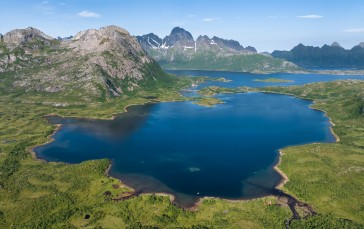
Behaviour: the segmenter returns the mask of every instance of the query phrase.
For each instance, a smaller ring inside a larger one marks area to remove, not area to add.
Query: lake
[[[200,197],[209,196],[230,199],[247,199],[269,195],[282,178],[272,167],[277,163],[279,149],[288,146],[316,142],[331,142],[335,140],[329,129],[330,124],[323,112],[310,109],[311,102],[284,95],[257,93],[247,93],[243,94],[230,94],[217,96],[226,103],[211,107],[204,107],[188,102],[169,102],[128,107],[128,112],[119,115],[113,120],[96,120],[54,117],[49,117],[49,121],[54,124],[63,124],[62,128],[53,136],[55,141],[34,149],[37,156],[48,161],[58,161],[70,163],[79,163],[86,160],[108,158],[112,161],[110,175],[120,179],[126,184],[143,193],[167,193],[175,195],[177,204],[187,207],[193,205]],[[245,80],[235,79],[237,85]],[[251,78],[258,78],[254,74]],[[233,78],[236,73],[231,73]]]

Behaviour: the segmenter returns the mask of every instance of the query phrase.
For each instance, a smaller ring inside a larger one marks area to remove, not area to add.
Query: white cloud
[[[202,19],[204,22],[210,22],[219,20],[222,18],[206,18]]]
[[[310,19],[319,19],[325,17],[321,15],[310,14],[310,15],[297,16],[297,18]]]
[[[100,18],[101,16],[100,14],[90,11],[85,10],[83,11],[78,13],[78,16],[82,17],[91,18]]]
[[[346,29],[342,30],[342,32],[351,33],[364,33],[364,28],[348,28],[350,29]]]

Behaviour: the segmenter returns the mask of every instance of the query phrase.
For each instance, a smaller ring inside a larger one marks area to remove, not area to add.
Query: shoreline
[[[103,118],[90,116],[86,117],[72,116],[68,116],[55,114],[53,113],[42,116],[44,118],[51,117],[72,118],[77,119],[98,120],[113,120],[115,119],[117,115],[122,114],[129,111],[127,109],[131,106],[145,105],[148,104],[155,104],[165,102],[176,102],[191,101],[189,100],[172,100],[170,101],[147,101],[140,103],[135,103],[129,104],[124,106],[123,111],[117,113],[113,113],[110,118]],[[26,150],[27,151],[31,154],[33,158],[40,161],[47,162],[46,160],[38,158],[34,149],[41,146],[48,144],[56,140],[52,137],[61,129],[62,129],[63,124],[52,124],[48,122],[49,125],[55,125],[56,127],[51,134],[46,137],[48,141],[38,144],[37,145],[28,147]]]
[[[332,121],[332,120],[330,116],[328,116],[327,111],[324,110],[319,108],[313,107],[316,103],[316,101],[311,99],[302,97],[289,93],[283,93],[266,91],[262,90],[264,91],[254,91],[260,93],[275,94],[286,95],[294,97],[299,99],[306,100],[312,102],[312,103],[309,107],[310,109],[319,111],[324,113],[324,116],[328,118],[328,120],[331,125],[329,128],[331,133],[334,137],[335,139],[335,143],[341,142],[340,141],[340,137],[334,132],[333,127],[337,125]],[[259,89],[258,87],[257,89]],[[263,87],[262,89],[264,89]]]
[[[281,190],[286,183],[289,182],[289,178],[288,177],[279,167],[281,165],[282,161],[282,157],[284,154],[281,148],[280,150],[279,148],[278,153],[279,153],[278,157],[278,161],[274,167],[273,166],[273,170],[274,170],[282,177],[281,181],[277,184],[275,188]]]
[[[325,110],[313,107],[316,103],[316,101],[311,99],[301,97],[293,94],[287,93],[270,92],[266,91],[259,91],[262,93],[275,94],[286,95],[305,100],[312,102],[312,103],[309,107],[310,109],[319,111],[324,113],[324,116],[328,118],[328,120],[331,125],[329,128],[330,132],[336,140],[333,142],[328,142],[328,144],[332,143],[336,143],[340,142],[340,137],[334,132],[333,128],[335,124]],[[288,182],[289,182],[289,178],[279,167],[281,164],[283,160],[282,158],[284,154],[283,152],[284,148],[278,150],[279,155],[278,157],[278,161],[274,167],[273,168],[282,178],[281,183],[280,181],[276,187],[276,189],[282,190],[283,186]],[[311,144],[316,144],[314,143],[308,143]],[[306,144],[301,144],[304,145],[308,145]],[[289,146],[287,147],[291,147],[293,146]]]
[[[260,71],[249,71],[251,72],[243,71],[238,71],[220,70],[216,70],[188,69],[179,69],[167,68],[163,68],[163,70],[168,71],[204,71],[221,72],[225,72],[238,73],[256,75],[264,75],[285,74],[306,74],[304,75],[313,74],[321,75],[350,76],[364,76],[364,70],[313,70],[307,69],[287,71],[266,71],[268,72]]]
[[[172,204],[182,208],[185,210],[194,211],[198,210],[198,207],[203,203],[204,199],[221,199],[225,201],[232,202],[243,202],[260,199],[268,197],[278,197],[272,193],[268,195],[254,198],[246,199],[229,199],[217,197],[213,197],[205,196],[197,199],[196,203],[189,207],[185,207],[178,204],[174,202],[176,198],[173,194],[169,193],[157,192],[155,193],[152,192],[148,193],[140,193],[140,195],[147,195],[168,196],[171,203]],[[37,155],[34,149],[40,146],[48,144],[56,140],[53,137],[58,131],[62,129],[63,124],[52,124],[56,126],[54,130],[51,134],[47,136],[48,141],[44,143],[33,146],[28,148],[27,151],[32,155],[33,159],[46,163],[52,162],[37,157]],[[273,166],[273,170],[277,172],[283,179],[274,187],[277,189],[282,191],[283,186],[289,181],[288,176],[278,167],[282,164],[283,149],[278,149],[278,159],[277,163]],[[335,126],[330,117],[328,116],[326,111],[311,106],[317,102],[310,99],[300,97],[292,94],[286,93],[268,92],[262,91],[259,93],[266,93],[286,95],[292,96],[301,99],[310,101],[314,103],[309,106],[310,109],[321,111],[328,118],[331,125],[329,128],[331,133],[335,138],[335,142],[339,142],[340,140],[339,136],[334,132],[332,127]],[[95,118],[102,120],[110,120],[114,119],[117,115],[128,111],[128,107],[132,106],[143,105],[150,103],[172,102],[187,101],[189,100],[173,100],[169,101],[148,101],[141,103],[137,103],[129,104],[125,106],[122,112],[113,114],[110,118]],[[136,192],[134,188],[127,185],[119,178],[114,177],[110,175],[110,171],[112,167],[112,160],[109,160],[110,162],[108,167],[105,172],[106,177],[116,179],[129,188],[135,192]],[[57,115],[52,113],[43,117],[58,116],[64,118],[81,118],[79,117],[72,117]],[[94,119],[92,118],[88,117],[84,119]],[[61,161],[56,163],[62,163]]]
[[[49,161],[42,159],[38,157],[36,152],[33,150],[36,148],[50,143],[56,140],[53,137],[58,131],[62,129],[62,124],[52,124],[55,125],[55,129],[54,130],[51,134],[47,136],[47,141],[44,143],[38,144],[34,146],[29,147],[25,150],[28,151],[35,160],[47,163],[49,163]],[[47,115],[43,117],[47,117],[52,115]]]

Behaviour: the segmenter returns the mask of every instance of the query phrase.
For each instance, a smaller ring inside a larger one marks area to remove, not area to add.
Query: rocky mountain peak
[[[244,50],[244,47],[240,45],[241,44],[237,41],[233,40],[229,40],[223,39],[215,36],[211,39],[220,46],[226,46],[224,47],[229,48],[236,51],[240,51]]]
[[[73,40],[78,40],[80,39],[85,40],[96,39],[102,37],[102,36],[107,37],[111,37],[115,35],[115,33],[124,34],[122,35],[130,36],[129,32],[117,26],[112,25],[110,26],[102,27],[99,29],[90,29],[77,33]]]
[[[342,48],[340,44],[337,42],[333,42],[331,45],[331,47],[338,47]]]
[[[96,29],[91,29],[79,32],[71,39],[46,40],[52,38],[33,28],[22,30],[14,30],[6,34],[6,40],[5,44],[6,54],[0,52],[0,72],[9,71],[18,71],[19,78],[13,82],[13,87],[30,88],[39,91],[54,93],[66,93],[71,92],[67,88],[83,91],[84,95],[107,97],[116,96],[146,87],[156,87],[159,82],[166,80],[166,75],[154,60],[147,55],[136,39],[125,30],[116,26],[109,26]],[[36,65],[37,71],[32,74],[28,74],[29,70],[34,68]],[[23,42],[33,39],[37,42]],[[87,96],[83,99],[88,100]]]
[[[275,50],[272,54],[273,57],[278,58],[285,59],[294,63],[301,67],[308,68],[314,67],[329,68],[363,68],[364,64],[364,43],[362,43],[362,46],[358,45],[350,49],[346,49],[340,46],[337,42],[333,42],[330,46],[326,44],[321,47],[313,46],[306,46],[299,44],[289,51],[281,51]]]
[[[164,45],[169,47],[173,46],[177,43],[182,46],[187,46],[189,47],[194,46],[194,40],[192,34],[182,28],[178,27],[174,27],[176,28],[173,28],[169,36],[166,36],[163,41]]]
[[[362,48],[364,48],[364,42],[361,42],[358,46]]]
[[[25,29],[16,29],[9,32],[4,35],[3,39],[5,43],[11,44],[18,45],[25,42],[38,39],[43,41],[47,40],[49,41],[54,39],[53,37],[49,36],[37,29],[32,27],[29,27]]]
[[[131,36],[129,32],[117,26],[109,26],[98,29],[91,29],[79,32],[72,40],[73,41],[64,43],[69,47],[84,54],[91,53],[108,51],[113,50],[117,50],[121,54],[126,55],[132,55],[136,56],[140,54],[140,55],[144,56],[145,54],[144,50],[141,47],[135,37]],[[147,61],[147,59],[143,59],[143,61]]]
[[[186,34],[191,37],[192,37],[191,33],[190,33],[184,29],[179,27],[174,27],[171,32],[170,35],[179,34]]]
[[[136,36],[136,38],[141,46],[144,48],[142,49],[148,50],[148,48],[157,49],[161,48],[161,47],[163,44],[163,40],[153,33],[151,33],[141,36]]]

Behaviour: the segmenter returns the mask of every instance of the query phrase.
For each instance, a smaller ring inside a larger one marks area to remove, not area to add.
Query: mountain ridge
[[[229,48],[235,51],[257,52],[255,48],[250,46],[245,48],[237,41],[231,39],[229,40],[221,38],[214,36],[210,38],[206,35],[199,35],[195,41],[191,33],[182,28],[178,27],[174,27],[169,35],[165,36],[164,38],[160,38],[157,34],[151,33],[144,35],[140,36],[136,36],[138,41],[145,50],[151,49],[168,49],[175,46],[173,45],[185,46],[184,50],[185,49],[193,49],[196,51],[198,50],[201,43],[201,37],[205,38],[205,39],[209,40],[210,45],[216,45],[221,48]]]
[[[292,62],[296,64],[301,67],[305,67],[312,68],[310,67],[333,68],[357,68],[364,69],[364,41],[350,49],[346,49],[341,46],[338,42],[334,42],[330,45],[326,44],[320,47],[316,46],[306,46],[301,43],[292,48],[290,51],[283,51],[277,50],[273,51],[271,55],[277,58],[281,58]]]
[[[199,35],[195,40],[191,33],[180,27],[176,27],[172,29],[171,33],[163,38],[159,37],[153,33],[140,36],[136,36],[136,38],[145,51],[157,61],[164,69],[183,70],[199,70],[230,71],[260,73],[289,72],[303,71],[289,61],[281,60],[273,58],[269,55],[263,54],[259,54],[255,48],[251,46],[244,47],[238,41],[225,39],[214,36],[211,38],[206,35]]]
[[[37,29],[31,27],[24,29],[16,29],[4,34],[0,44],[0,72],[6,76],[2,80],[4,84],[4,90],[17,90],[24,92],[48,93],[52,97],[57,98],[51,93],[61,95],[65,97],[69,96],[80,101],[93,101],[97,99],[105,100],[117,96],[125,96],[139,90],[156,88],[160,86],[166,86],[172,78],[161,69],[155,60],[148,55],[129,32],[117,26],[108,26],[97,29],[90,29],[77,33],[73,38],[61,40],[49,36]],[[61,96],[57,100],[62,100]]]

